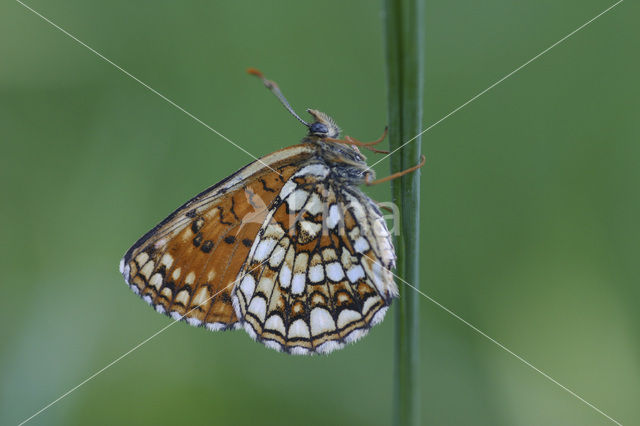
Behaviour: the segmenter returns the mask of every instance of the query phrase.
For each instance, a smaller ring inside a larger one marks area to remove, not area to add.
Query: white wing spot
[[[149,282],[149,284],[159,290],[162,284],[163,280],[162,275],[158,273],[155,273],[151,278]]]
[[[361,265],[357,264],[359,265],[352,266],[347,272],[347,276],[352,283],[354,283],[361,279],[365,277],[365,273]]]
[[[372,306],[376,304],[380,301],[380,298],[376,296],[372,296],[368,298],[367,298],[364,303],[363,305],[362,312],[363,315],[367,315]]]
[[[335,228],[340,221],[341,217],[340,213],[336,204],[332,204],[329,209],[327,221],[327,226],[331,229]]]
[[[279,194],[280,198],[284,199],[296,189],[297,185],[296,183],[290,180],[283,186]]]
[[[255,292],[261,292],[261,293],[266,295],[271,294],[274,287],[274,283],[271,277],[266,276],[262,276],[259,281]]]
[[[283,264],[279,275],[280,283],[282,288],[286,288],[289,287],[291,281],[292,275],[291,277],[292,273],[291,270],[287,264]]]
[[[251,302],[247,310],[252,313],[262,322],[264,321],[266,313],[266,304],[265,300],[261,297],[254,297]]]
[[[277,241],[275,239],[268,238],[261,240],[255,252],[254,256],[254,260],[260,262],[267,258],[274,248]]]
[[[301,221],[300,224],[301,229],[308,234],[312,238],[310,239],[315,239],[319,231],[321,230],[322,226],[320,223],[317,223],[309,221]]]
[[[269,224],[266,228],[263,234],[263,238],[269,238],[277,240],[279,240],[283,237],[285,233],[283,229],[279,224],[270,222],[269,220]]]
[[[308,338],[310,337],[309,333],[309,329],[306,323],[302,319],[298,319],[292,323],[289,329],[288,337],[291,338],[301,337],[304,338]]]
[[[324,273],[323,266],[320,264],[310,267],[309,272],[309,280],[312,282],[316,283],[321,282],[324,278]]]
[[[326,269],[327,277],[336,282],[342,280],[343,277],[344,279],[344,271],[340,263],[336,262],[333,262],[326,265]]]
[[[361,317],[360,313],[353,310],[345,309],[339,313],[337,324],[339,328],[343,328],[353,322],[358,321]]]
[[[175,299],[176,302],[180,303],[185,306],[187,306],[188,301],[189,297],[189,292],[185,290],[181,290],[176,296]]]
[[[278,315],[273,315],[269,317],[265,323],[265,329],[268,329],[277,331],[283,334],[284,335],[286,334],[286,330],[283,322],[280,316]]]
[[[280,264],[284,258],[285,252],[285,250],[283,246],[279,244],[280,245],[276,246],[271,255],[269,261],[270,266],[274,268],[277,268]]]
[[[172,295],[172,291],[168,287],[164,287],[161,292],[161,294],[169,300],[171,300]]]
[[[308,191],[301,189],[297,189],[285,200],[288,206],[290,211],[295,212],[301,209],[305,203],[309,195]]]
[[[311,331],[313,335],[318,335],[327,332],[335,330],[335,324],[331,315],[327,310],[322,308],[317,307],[312,310],[310,315]]]
[[[178,268],[174,270],[172,274],[172,278],[174,279],[175,280],[173,281],[178,280],[179,276],[180,278],[181,268]]]
[[[291,290],[292,294],[301,294],[304,292],[306,285],[305,275],[301,273],[296,273],[293,277],[292,282],[292,286]]]
[[[146,252],[142,252],[138,256],[137,255],[135,259],[138,265],[144,265],[147,261],[149,258],[148,254]]]
[[[322,202],[320,198],[316,192],[312,193],[308,200],[306,204],[305,209],[307,211],[312,215],[314,216],[322,212],[323,208]]]
[[[240,285],[240,288],[245,297],[246,300],[250,300],[253,295],[255,288],[255,281],[254,277],[250,274],[246,274],[248,275],[245,275]]]
[[[357,253],[362,253],[366,251],[370,248],[368,241],[363,237],[359,237],[355,242],[354,244],[354,248]]]
[[[196,307],[200,306],[207,302],[209,293],[207,289],[207,287],[202,287],[196,294],[193,299],[191,304]]]
[[[310,175],[317,176],[323,178],[327,176],[330,170],[325,166],[321,164],[312,164],[304,167],[296,173],[293,177],[303,176],[306,175]]]
[[[185,279],[185,284],[189,286],[190,286],[194,283],[195,279],[195,274],[192,270],[191,272],[189,272]]]
[[[145,278],[149,279],[150,276],[154,269],[155,263],[152,261],[150,261],[145,264],[145,266],[140,270],[140,274],[144,276]]]
[[[170,254],[166,253],[165,253],[161,259],[161,261],[160,263],[165,265],[168,270],[170,268],[172,264],[174,259],[173,258]]]

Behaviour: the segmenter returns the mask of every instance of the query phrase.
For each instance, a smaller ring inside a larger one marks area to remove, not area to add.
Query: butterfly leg
[[[363,143],[350,137],[351,136],[345,136],[345,139],[350,142],[350,144],[358,146],[360,146],[369,150],[376,153],[389,154],[390,152],[391,151],[376,149],[378,148],[373,148],[368,144],[371,144],[380,143],[376,141],[368,143]]]
[[[422,157],[421,162],[417,165],[382,178],[374,180],[371,180],[373,174],[367,174],[365,182],[368,186],[374,185],[398,178],[419,169],[419,168],[423,167],[426,162],[426,158],[423,153]]]
[[[376,201],[375,201],[378,208],[382,210],[384,210],[390,213],[395,213],[393,209],[388,206]]]
[[[372,146],[380,143],[386,138],[388,131],[388,126],[385,126],[385,128],[382,135],[377,140],[370,142],[362,142],[348,136],[344,138],[351,141],[355,141],[360,146]]]
[[[388,127],[386,127],[381,137],[374,141],[370,142],[363,142],[349,136],[345,136],[344,140],[332,138],[326,138],[325,140],[337,143],[352,145],[363,147],[373,152],[380,153],[388,154],[390,151],[381,150],[371,147],[374,145],[381,143],[385,138],[388,132]]]

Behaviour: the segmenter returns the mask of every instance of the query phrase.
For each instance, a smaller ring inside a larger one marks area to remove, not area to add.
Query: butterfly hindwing
[[[238,276],[238,282],[232,294],[236,314],[249,334],[269,347],[295,354],[328,353],[364,336],[370,327],[381,321],[393,297],[397,296],[397,290],[390,270],[394,265],[395,257],[387,228],[380,212],[372,201],[356,187],[348,185],[332,176],[330,168],[322,162],[310,162],[293,175],[283,187],[251,248],[246,261]]]

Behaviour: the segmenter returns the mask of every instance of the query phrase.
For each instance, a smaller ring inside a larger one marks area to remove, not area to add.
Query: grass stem
[[[423,75],[423,39],[422,34],[423,0],[383,0],[383,11],[387,74],[389,131],[390,149],[394,150],[421,131],[422,119]],[[395,304],[395,346],[393,422],[397,426],[420,425],[418,301],[418,293],[409,288],[400,286],[401,295]],[[398,257],[396,274],[419,288],[419,270],[420,170],[392,181],[392,200],[400,207],[400,234],[394,239]],[[421,141],[419,137],[390,157],[392,174],[420,163]]]

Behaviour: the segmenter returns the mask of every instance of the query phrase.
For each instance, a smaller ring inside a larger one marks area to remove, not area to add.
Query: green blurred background
[[[628,0],[424,135],[423,148],[429,162],[422,172],[422,290],[623,424],[640,424],[640,321],[638,287],[640,243],[640,113],[639,6]],[[16,2],[8,0],[0,4],[0,183],[1,187],[0,424],[18,423],[170,322],[131,293],[117,271],[121,255],[140,236],[188,198],[249,162],[250,158]],[[330,113],[349,134],[362,139],[377,138],[386,122],[384,62],[380,1],[276,2],[127,1],[31,0],[29,5],[258,157],[298,141],[305,131],[245,69],[254,65],[278,82],[297,110],[311,106]],[[388,424],[392,412],[393,314],[365,339],[327,357],[290,357],[255,344],[243,331],[216,334],[180,323],[161,334],[31,421],[31,425],[112,424]],[[421,399],[424,425],[604,425],[613,423],[424,298],[421,304]],[[612,4],[602,0],[456,1],[428,0],[424,21],[426,37],[425,128]],[[389,186],[366,189],[377,200],[389,200]],[[377,167],[379,176],[389,172],[386,161]]]

